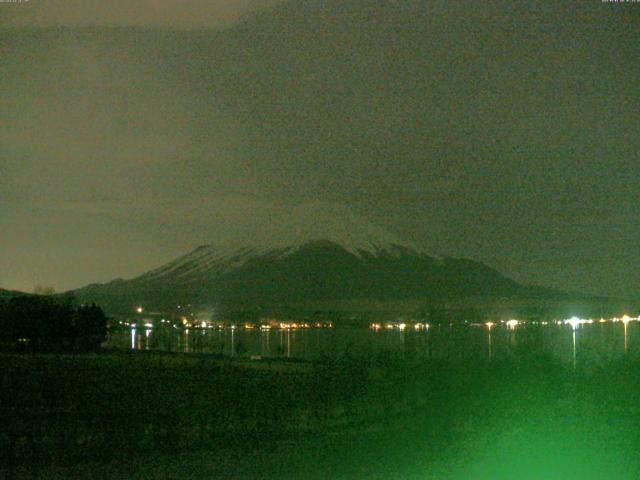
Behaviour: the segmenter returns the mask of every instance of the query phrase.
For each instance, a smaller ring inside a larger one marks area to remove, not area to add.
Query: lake
[[[462,324],[436,325],[418,330],[413,328],[351,328],[346,327],[285,329],[233,328],[180,329],[169,326],[146,328],[127,328],[111,332],[104,347],[118,349],[220,354],[232,357],[270,357],[295,358],[311,360],[326,357],[339,358],[345,356],[370,356],[390,354],[407,354],[439,359],[462,359],[501,358],[519,356],[534,352],[545,351],[553,357],[575,365],[604,363],[625,356],[637,358],[640,338],[640,327],[637,321],[609,321],[601,322],[573,324],[550,322],[546,325],[522,323],[513,328],[499,322],[489,327],[483,324]]]

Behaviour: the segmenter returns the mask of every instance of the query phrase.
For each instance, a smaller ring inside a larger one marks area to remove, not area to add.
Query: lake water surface
[[[510,356],[522,356],[532,352],[544,351],[563,362],[593,364],[604,363],[624,356],[637,358],[640,350],[640,325],[634,321],[584,324],[574,328],[569,324],[520,325],[512,329],[499,323],[490,328],[485,325],[440,325],[418,330],[407,328],[403,330],[395,329],[339,328],[275,329],[268,330],[235,328],[215,329],[178,329],[168,326],[152,328],[132,328],[111,332],[105,347],[120,349],[167,351],[173,352],[222,354],[233,357],[271,357],[311,359],[326,357],[339,358],[345,356],[369,356],[393,354],[410,354],[427,358],[456,359],[504,358]]]

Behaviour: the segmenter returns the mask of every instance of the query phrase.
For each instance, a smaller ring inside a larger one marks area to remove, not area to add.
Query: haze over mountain
[[[255,9],[262,1],[109,2],[55,0],[0,4],[0,25],[15,27],[0,30],[0,118],[11,120],[0,123],[0,286],[31,291],[35,285],[51,285],[59,291],[148,270],[200,244],[238,233],[247,216],[262,215],[263,205],[292,204],[314,199],[343,204],[436,254],[478,259],[520,281],[601,294],[637,296],[640,274],[638,190],[629,179],[637,177],[640,120],[637,88],[639,47],[638,4],[591,1],[454,1],[290,0]],[[27,25],[52,25],[46,30]]]

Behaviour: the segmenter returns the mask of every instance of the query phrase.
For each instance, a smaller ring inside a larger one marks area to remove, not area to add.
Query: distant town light
[[[143,311],[143,307],[139,306],[136,308],[136,312],[138,313],[142,313]]]
[[[490,331],[494,324],[494,323],[490,321],[486,321],[488,322],[485,322],[485,324]]]
[[[519,321],[515,319],[511,319],[507,321],[506,324],[509,329],[515,329],[515,327],[517,327],[519,323]]]
[[[569,319],[565,320],[565,322],[563,323],[571,325],[574,330],[582,323],[584,323],[582,320],[577,317],[574,316]]]

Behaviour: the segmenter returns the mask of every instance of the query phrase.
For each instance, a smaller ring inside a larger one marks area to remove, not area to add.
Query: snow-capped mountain
[[[394,244],[373,244],[366,248],[353,249],[353,244],[345,246],[329,240],[312,240],[308,242],[279,248],[202,246],[176,260],[131,280],[117,280],[101,285],[94,284],[75,292],[81,299],[94,301],[113,309],[129,310],[138,303],[166,308],[182,303],[197,305],[253,306],[298,305],[317,301],[364,300],[443,299],[471,297],[499,298],[537,296],[536,289],[523,286],[480,263],[464,259],[436,258],[402,245]]]
[[[271,218],[269,223],[241,241],[204,245],[168,263],[130,280],[119,279],[105,284],[90,285],[75,292],[81,299],[96,301],[107,306],[118,306],[128,309],[140,302],[162,308],[182,303],[201,305],[297,305],[318,301],[431,299],[471,297],[523,297],[541,295],[540,289],[523,286],[481,263],[463,259],[436,257],[342,208],[318,203],[288,210]]]
[[[288,258],[307,253],[311,249],[326,248],[332,246],[343,253],[347,253],[359,261],[383,257],[394,258],[411,255],[416,256],[426,256],[410,246],[397,243],[382,242],[378,239],[369,241],[351,238],[349,242],[343,243],[327,238],[319,238],[281,246],[277,245],[261,246],[248,244],[235,246],[225,245],[203,245],[167,264],[146,273],[136,279],[137,281],[156,282],[165,279],[171,279],[176,282],[190,282],[197,278],[205,278],[217,275],[223,275],[238,269],[244,268],[250,263],[260,263],[268,260],[272,263],[286,264]]]

